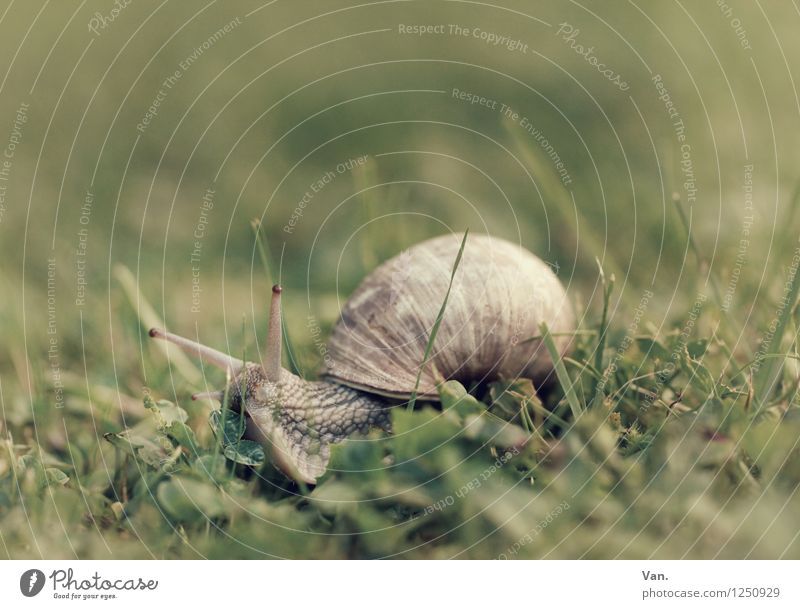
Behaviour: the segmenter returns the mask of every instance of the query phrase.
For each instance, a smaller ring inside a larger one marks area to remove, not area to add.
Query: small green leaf
[[[490,395],[492,400],[491,409],[492,413],[501,414],[504,418],[511,419],[519,415],[531,405],[535,410],[543,407],[531,380],[522,378],[511,381],[497,381],[489,384]]]
[[[263,464],[266,460],[266,456],[263,447],[256,442],[248,440],[240,440],[239,442],[226,445],[223,450],[225,457],[237,463],[257,467]]]
[[[687,346],[687,350],[691,358],[698,360],[704,355],[707,349],[708,345],[708,339],[699,339],[689,343]]]
[[[310,499],[311,503],[323,514],[328,516],[333,517],[346,512],[351,514],[358,509],[359,505],[364,499],[363,493],[369,492],[367,488],[362,488],[333,480],[317,488]]]
[[[18,458],[18,467],[21,469],[41,469],[41,462],[31,453],[23,455]]]
[[[377,439],[381,437],[378,431],[374,429],[364,441],[346,442],[331,445],[331,454],[328,467],[328,473],[339,471],[373,473],[379,477],[384,475],[382,460],[385,456],[383,444]]]
[[[188,419],[188,413],[182,408],[166,400],[160,400],[156,403],[148,394],[144,399],[144,405],[146,409],[150,410],[154,417],[158,429],[163,432],[167,432],[176,423],[185,423]]]
[[[197,442],[194,432],[189,426],[184,423],[179,421],[175,421],[165,431],[167,435],[189,451],[193,455],[198,454]]]
[[[395,458],[398,463],[407,462],[408,466],[415,468],[420,467],[423,460],[433,462],[443,459],[442,452],[451,445],[462,429],[461,422],[454,420],[458,417],[448,417],[430,407],[426,407],[413,412],[409,412],[403,409],[398,409],[392,414],[394,434],[387,441],[390,451],[394,453]],[[472,404],[471,400],[466,397],[463,403]]]
[[[649,337],[637,337],[636,339],[639,350],[644,354],[651,359],[663,362],[669,361],[670,357],[669,352],[660,342],[653,338]]]
[[[218,454],[207,454],[201,456],[195,460],[192,466],[193,471],[199,474],[201,477],[208,478],[216,482],[222,482],[230,478],[230,474],[227,469],[225,464],[225,460],[220,458]]]
[[[438,389],[443,409],[446,411],[453,408],[460,416],[465,417],[471,414],[478,414],[486,411],[486,407],[480,402],[472,396],[468,394],[466,390],[461,384],[456,381],[449,381],[440,385]]]
[[[223,436],[223,444],[235,444],[243,435],[245,430],[244,419],[239,413],[226,409],[224,413],[225,418],[222,427],[224,431]],[[216,436],[219,437],[223,410],[213,410],[209,417],[209,421]]]
[[[128,430],[117,434],[111,433],[104,434],[104,438],[117,448],[139,461],[141,461],[157,469],[169,461],[170,455],[163,446],[147,438],[141,437],[131,433]]]
[[[712,394],[717,395],[717,385],[716,380],[710,371],[701,363],[690,356],[687,347],[682,352],[683,367],[687,370],[689,384],[706,394]]]
[[[225,514],[225,503],[218,489],[211,484],[183,476],[177,476],[158,485],[156,496],[158,502],[169,515],[180,521],[198,521],[206,518],[213,519]]]
[[[68,442],[67,445],[67,452],[70,456],[74,471],[80,475],[85,471],[87,458],[83,449],[74,443]]]
[[[46,475],[47,483],[53,485],[66,485],[69,480],[69,476],[60,470],[56,468],[47,468],[45,471]]]
[[[471,415],[466,419],[464,434],[467,438],[476,440],[484,444],[490,444],[504,448],[521,447],[530,439],[530,434],[526,433],[521,427],[504,421],[492,415],[485,413],[481,415]]]

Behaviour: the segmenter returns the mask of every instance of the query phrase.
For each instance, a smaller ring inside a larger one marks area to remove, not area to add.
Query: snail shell
[[[453,281],[445,311],[426,366],[422,371],[418,395],[438,400],[436,371],[443,377],[467,384],[521,376],[538,380],[552,372],[553,363],[540,339],[528,340],[540,334],[539,323],[546,322],[553,335],[574,331],[575,319],[563,287],[549,266],[524,248],[502,239],[485,235],[469,235]],[[449,234],[419,243],[384,263],[367,276],[345,304],[328,345],[331,356],[323,373],[328,380],[380,395],[407,399],[412,394],[430,335],[445,298],[456,258],[462,242],[461,235]],[[557,335],[554,339],[561,352],[568,346],[569,337]]]

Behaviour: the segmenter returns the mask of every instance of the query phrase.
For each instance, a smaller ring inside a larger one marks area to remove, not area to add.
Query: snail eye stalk
[[[209,391],[207,392],[201,392],[193,394],[190,398],[194,401],[205,399],[209,399],[214,400],[221,402],[224,398],[224,391]]]
[[[282,322],[281,315],[281,297],[282,287],[277,284],[272,287],[272,296],[265,356],[264,371],[267,378],[270,382],[275,383],[279,382],[281,371]]]
[[[244,362],[212,348],[191,340],[156,328],[149,330],[149,336],[154,338],[161,339],[176,345],[186,352],[195,356],[227,372],[232,376],[238,374],[244,367]]]

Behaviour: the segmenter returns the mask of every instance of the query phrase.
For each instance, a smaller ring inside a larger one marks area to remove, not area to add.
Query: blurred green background
[[[144,391],[184,404],[195,421],[209,407],[184,403],[196,386],[144,338],[145,299],[169,328],[238,355],[256,350],[256,335],[264,336],[269,278],[261,263],[251,222],[261,221],[272,263],[270,273],[285,285],[285,311],[298,369],[312,377],[323,356],[313,332],[318,323],[324,338],[348,295],[375,264],[432,235],[468,229],[518,241],[557,268],[583,323],[595,323],[602,304],[596,260],[617,277],[609,314],[611,328],[625,329],[644,290],[654,291],[645,325],[655,333],[681,323],[698,293],[733,289],[727,330],[734,351],[755,350],[760,333],[771,319],[798,231],[792,193],[798,182],[798,12],[792,3],[571,2],[341,1],[128,2],[3,0],[0,7],[0,148],[6,149],[0,233],[0,325],[0,393],[3,433],[13,433],[12,445],[36,446],[69,462],[71,444],[84,446],[87,472],[101,465],[103,434],[145,416],[139,401]],[[75,532],[92,517],[76,515],[62,541],[35,543],[35,528],[12,531],[25,519],[11,485],[0,503],[0,526],[7,556],[110,556],[97,539]],[[126,556],[146,556],[154,544],[125,538],[106,542]],[[211,542],[198,553],[219,556],[247,555],[237,543],[221,550]],[[315,550],[288,540],[273,553],[298,556]],[[680,197],[697,248],[691,247],[672,194]],[[591,542],[578,541],[553,555],[579,556]],[[624,91],[597,69],[596,60],[627,84]],[[185,555],[178,540],[155,556]],[[722,315],[718,309],[704,321],[708,333]],[[430,33],[409,33],[418,26],[440,26]],[[474,105],[453,90],[487,100]],[[452,25],[470,29],[468,35],[455,35]]]

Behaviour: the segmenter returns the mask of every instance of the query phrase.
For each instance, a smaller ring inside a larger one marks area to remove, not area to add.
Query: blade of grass
[[[551,336],[556,337],[562,337],[567,336],[572,337],[585,335],[587,336],[597,334],[597,330],[577,330],[570,332],[561,332],[551,333]],[[543,338],[540,333],[539,335],[532,336],[524,339],[520,341],[520,345],[534,341],[539,341]]]
[[[686,232],[690,248],[693,252],[698,263],[701,267],[708,266],[708,262],[696,242],[691,229],[691,223],[683,207],[681,197],[676,191],[672,198],[679,215],[682,224]],[[722,307],[723,300],[720,286],[717,281],[716,275],[709,273],[709,279],[718,305]]]
[[[793,359],[800,362],[800,357],[791,354],[771,353],[767,353],[757,358],[754,357],[736,369],[729,375],[729,379],[733,380],[744,373],[749,368],[759,359],[761,360],[776,359]]]
[[[425,350],[423,359],[421,363],[416,377],[415,386],[407,407],[408,411],[412,411],[415,405],[422,373],[427,363],[446,308],[455,275],[461,260],[469,231],[468,228],[464,234],[461,244],[452,268],[448,287],[443,301],[431,331]]]
[[[384,243],[386,237],[379,237],[375,233],[378,226],[371,221],[377,217],[374,191],[370,187],[378,183],[375,173],[375,160],[371,158],[365,165],[355,168],[351,172],[356,191],[360,193],[361,211],[363,215],[363,225],[359,241],[360,256],[363,269],[365,273],[375,268],[379,263],[376,253],[375,244]]]
[[[224,463],[223,448],[224,432],[225,428],[224,425],[226,420],[229,400],[231,379],[229,370],[226,375],[226,380],[220,410],[220,416],[216,433],[216,438],[214,456],[214,460],[212,468],[213,475],[216,476],[216,472],[218,468],[219,459],[222,458]]]
[[[133,275],[129,269],[120,263],[114,267],[114,274],[139,319],[142,326],[146,331],[153,327],[164,328],[165,324],[163,320],[142,294]],[[202,380],[202,376],[199,370],[181,350],[172,346],[167,341],[150,341],[155,342],[155,346],[164,352],[186,381],[191,385],[199,384]]]
[[[778,323],[772,338],[772,343],[776,351],[782,356],[781,361],[790,354],[787,348],[786,353],[781,352],[781,343],[797,302],[800,291],[800,282],[798,268],[793,269],[788,289],[784,288],[788,294],[784,300],[785,306],[778,311],[777,319]],[[775,370],[775,359],[767,359],[765,364],[758,369],[754,378],[755,400],[755,412],[758,412],[763,405],[765,400],[774,387],[781,370],[781,365]]]
[[[241,375],[239,389],[240,400],[239,417],[237,432],[238,436],[235,449],[238,454],[240,452],[241,440],[246,428],[245,410],[246,398],[246,367],[245,373]],[[246,318],[243,314],[241,331],[242,335],[242,361],[247,363],[246,350]],[[235,474],[236,463],[232,463],[232,474]]]
[[[599,381],[602,379],[602,374],[587,362],[582,362],[566,356],[561,359],[566,364],[572,366],[578,370],[578,374],[579,376],[586,372]]]
[[[599,274],[603,290],[603,308],[595,356],[594,369],[599,371],[604,369],[603,364],[604,353],[606,342],[608,326],[608,312],[610,297],[615,281],[615,275],[612,273],[607,282],[607,280],[599,258],[595,258],[599,270]],[[598,398],[597,391],[599,383],[598,378],[593,378],[591,393],[593,403]]]
[[[697,261],[699,267],[704,267],[708,268],[708,261],[703,254],[696,242],[692,233],[691,227],[691,223],[683,207],[680,195],[677,192],[673,194],[673,201],[678,212],[682,224],[686,232],[690,248],[693,252]],[[717,306],[722,311],[728,322],[724,327],[730,336],[728,338],[739,338],[734,334],[738,333],[737,324],[732,315],[728,307],[723,306],[723,301],[722,292],[717,279],[716,275],[711,273],[709,268],[708,276]],[[740,341],[747,356],[752,358],[752,352],[747,341]]]
[[[577,396],[572,382],[562,361],[561,356],[553,340],[546,322],[541,322],[539,328],[545,345],[553,362],[557,377],[564,391],[574,418],[577,418],[581,414],[583,409]]]
[[[585,261],[595,256],[595,252],[606,252],[606,245],[598,236],[600,232],[593,230],[579,230],[580,226],[591,226],[595,225],[586,215],[580,206],[576,206],[570,190],[564,187],[560,180],[554,177],[555,175],[545,164],[537,147],[532,146],[530,138],[513,122],[504,121],[503,125],[514,142],[516,148],[526,167],[531,169],[530,173],[537,178],[536,183],[541,190],[542,200],[556,204],[547,206],[547,212],[552,210],[558,217],[559,230],[569,232],[569,240],[577,243],[578,253]],[[608,256],[607,263],[613,272],[624,274],[624,269],[616,265],[615,261]]]
[[[798,207],[800,207],[800,181],[798,181],[792,193],[788,207],[788,215],[782,223],[782,225],[791,229],[796,226],[797,219],[797,215],[800,210]],[[776,236],[780,235],[782,238],[775,251],[791,251],[793,242],[796,234],[796,230],[787,230],[779,232]]]
[[[783,360],[794,357],[788,353],[765,354],[756,359],[767,360],[767,367],[760,367],[753,380],[754,390],[755,411],[758,412],[763,405],[763,401],[773,385],[780,370],[780,365],[777,371],[773,373],[775,359]],[[789,289],[791,294],[785,302],[792,305],[782,309],[778,325],[774,334],[772,344],[776,352],[780,350],[780,344],[796,306],[800,284],[796,271]],[[789,214],[785,225],[789,227],[794,226],[800,194],[800,181],[792,194],[789,209]],[[791,249],[790,245],[795,233],[790,230],[785,232],[786,237],[779,251],[787,251]]]

